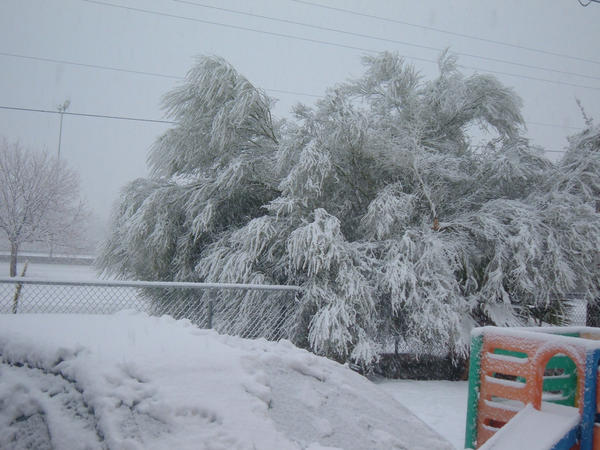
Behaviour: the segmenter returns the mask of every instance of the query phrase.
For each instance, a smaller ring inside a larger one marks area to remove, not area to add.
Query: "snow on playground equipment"
[[[600,395],[598,388],[598,367],[600,359],[600,328],[568,327],[514,328],[483,327],[473,330],[472,336],[465,448],[523,448],[558,449],[600,449],[600,417],[598,410]]]

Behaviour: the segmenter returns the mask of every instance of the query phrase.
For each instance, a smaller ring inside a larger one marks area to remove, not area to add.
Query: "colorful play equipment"
[[[506,448],[573,449],[600,449],[600,391],[598,387],[598,367],[600,359],[600,328],[572,327],[503,328],[495,327],[483,327],[473,330],[472,338],[465,448],[502,449]]]

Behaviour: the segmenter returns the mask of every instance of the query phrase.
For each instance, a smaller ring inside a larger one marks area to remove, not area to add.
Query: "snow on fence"
[[[221,333],[250,338],[261,337],[272,340],[291,339],[295,330],[297,297],[302,289],[295,286],[244,284],[129,281],[84,281],[36,279],[19,277],[9,278],[0,277],[0,314],[15,313],[64,313],[109,314],[126,309],[144,312],[150,315],[169,315],[177,319],[185,318],[204,328],[213,328]]]

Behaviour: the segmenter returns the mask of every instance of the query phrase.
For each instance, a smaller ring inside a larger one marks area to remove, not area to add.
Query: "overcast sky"
[[[428,79],[436,75],[435,60],[445,46],[458,54],[465,73],[494,73],[507,85],[513,87],[522,98],[529,136],[534,143],[554,152],[565,149],[567,135],[575,133],[584,123],[574,98],[580,98],[588,114],[600,122],[600,4],[594,2],[584,8],[575,0],[418,1],[350,0],[188,0],[0,0],[0,106],[52,110],[70,98],[69,112],[152,119],[165,119],[160,107],[161,96],[173,87],[192,65],[197,54],[222,55],[257,86],[279,99],[274,115],[287,116],[292,105],[298,102],[311,103],[329,87],[361,73],[360,57],[370,51],[392,50],[406,56]],[[84,196],[101,221],[106,219],[121,187],[129,181],[147,174],[146,157],[150,144],[170,126],[166,124],[64,115],[61,155],[80,174]],[[58,151],[59,115],[0,109],[0,134],[27,147]],[[106,66],[125,71],[108,70],[90,66]],[[548,153],[554,161],[561,153]],[[149,72],[158,76],[126,71]],[[307,27],[289,21],[313,25]]]

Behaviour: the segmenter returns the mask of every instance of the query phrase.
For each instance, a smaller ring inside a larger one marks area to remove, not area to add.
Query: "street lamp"
[[[57,109],[60,115],[59,137],[58,144],[58,152],[57,161],[60,160],[61,143],[62,139],[62,133],[63,117],[65,112],[68,108],[70,104],[70,99],[66,99],[62,105],[57,105]],[[49,257],[52,258],[53,254],[54,239],[54,235],[51,233],[49,240]],[[57,168],[58,171],[58,165]],[[58,172],[57,175],[58,177]]]
[[[70,100],[68,98],[63,104],[58,106],[57,108],[60,114],[60,126],[59,131],[58,152],[58,159],[60,159],[61,142],[62,138],[62,132],[63,116],[65,111],[66,111],[70,104]]]

